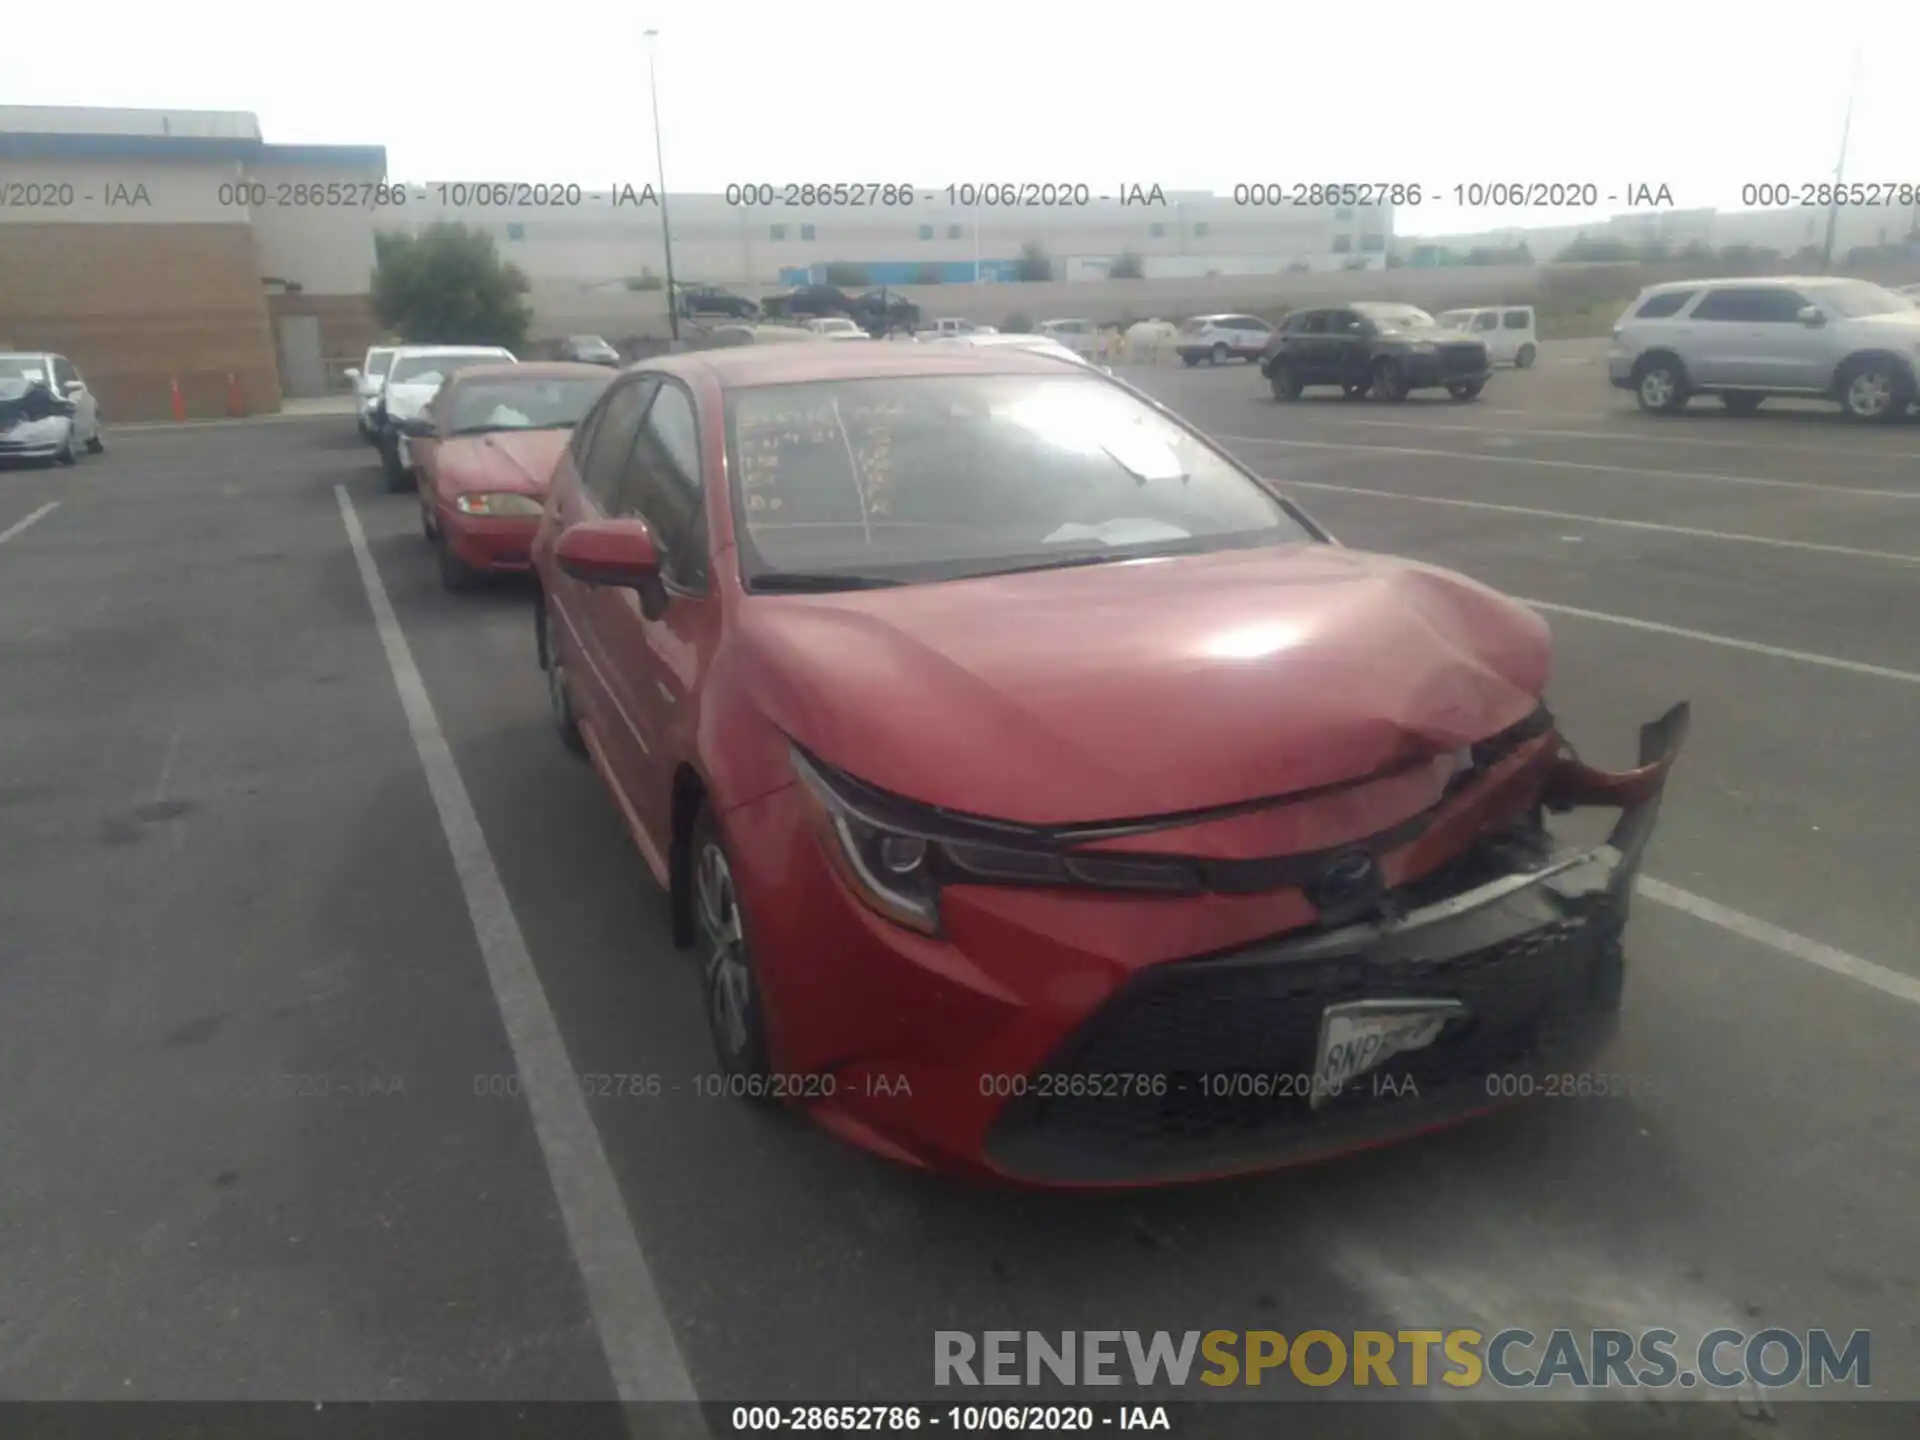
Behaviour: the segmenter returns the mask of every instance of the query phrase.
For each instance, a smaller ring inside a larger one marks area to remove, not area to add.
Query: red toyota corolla
[[[576,425],[611,382],[614,372],[600,365],[549,362],[473,367],[450,376],[419,416],[395,423],[407,437],[417,484],[423,535],[436,549],[442,581],[448,589],[465,589],[487,574],[525,572],[555,463]]]
[[[1129,387],[1080,365],[1021,351],[817,345],[719,350],[652,361],[617,377],[561,459],[535,549],[539,652],[561,736],[598,768],[673,908],[679,943],[698,948],[724,1089],[802,1106],[841,1136],[905,1162],[1064,1186],[1187,1180],[1270,1167],[1447,1124],[1583,1067],[1617,1017],[1630,890],[1687,717],[1683,704],[1642,730],[1640,769],[1604,774],[1575,759],[1543,704],[1550,636],[1536,613],[1472,581],[1426,565],[1348,550],[1205,438]],[[1621,811],[1604,843],[1558,843],[1547,817],[1580,805]]]

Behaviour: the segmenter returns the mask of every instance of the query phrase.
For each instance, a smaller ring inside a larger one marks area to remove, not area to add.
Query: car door
[[[1500,312],[1489,310],[1479,312],[1474,316],[1469,333],[1488,347],[1489,359],[1496,364],[1511,361],[1517,346],[1505,344],[1500,327]]]
[[[569,645],[578,662],[569,660],[577,704],[602,746],[603,758],[630,806],[647,772],[646,742],[637,718],[624,708],[613,676],[607,629],[619,617],[618,592],[605,587],[591,586],[555,571],[547,599],[559,621],[562,645]],[[659,380],[658,374],[640,372],[612,385],[583,428],[582,445],[571,461],[579,483],[557,488],[554,499],[558,532],[577,524],[610,516],[642,422]]]
[[[1771,389],[1818,392],[1827,389],[1837,357],[1834,353],[1834,314],[1819,306],[1813,297],[1789,286],[1767,287],[1756,308],[1754,373],[1758,384]],[[1810,324],[1799,317],[1810,305],[1823,315],[1823,323]]]
[[[645,829],[661,843],[671,835],[671,786],[679,756],[690,751],[697,679],[717,635],[717,608],[710,597],[709,555],[698,410],[691,392],[677,380],[665,379],[656,389],[610,504],[610,516],[644,520],[663,556],[662,575],[665,603],[650,614],[636,591],[606,589],[599,598],[595,622],[607,661],[608,681],[642,741],[636,761],[640,781],[627,795]]]
[[[1329,366],[1329,348],[1332,343],[1327,333],[1328,313],[1324,311],[1309,311],[1299,313],[1289,318],[1278,354],[1304,384],[1325,383],[1324,378]]]
[[[1327,323],[1328,342],[1323,374],[1326,383],[1354,384],[1367,378],[1370,372],[1370,350],[1372,330],[1364,316],[1351,308],[1328,312]]]
[[[76,406],[73,432],[77,442],[91,441],[97,436],[99,427],[97,401],[74,365],[64,356],[51,356],[55,393],[73,401]]]
[[[1757,353],[1768,343],[1759,318],[1768,310],[1765,286],[1724,286],[1708,290],[1696,302],[1679,327],[1684,344],[1682,358],[1695,385],[1734,388],[1765,388],[1761,377],[1765,368]]]
[[[1244,358],[1257,359],[1263,352],[1273,329],[1267,322],[1253,316],[1239,316],[1234,322],[1238,330],[1236,353]]]

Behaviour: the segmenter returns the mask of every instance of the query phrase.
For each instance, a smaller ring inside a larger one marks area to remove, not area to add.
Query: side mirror
[[[347,381],[357,383],[361,377],[361,373],[359,369],[354,367],[348,367],[343,372],[344,377]]]
[[[565,574],[588,585],[639,590],[644,599],[659,591],[661,556],[646,523],[637,519],[615,519],[583,522],[563,531],[555,547],[555,560]]]
[[[1797,313],[1797,319],[1804,325],[1816,328],[1823,326],[1827,323],[1827,317],[1821,309],[1814,305],[1808,305],[1801,308]]]
[[[62,383],[61,388],[62,395],[71,396],[84,391],[85,386],[83,381],[76,379]]]

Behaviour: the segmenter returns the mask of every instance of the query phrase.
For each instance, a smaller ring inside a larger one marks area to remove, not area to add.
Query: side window
[[[1694,297],[1695,291],[1673,291],[1656,294],[1648,298],[1635,312],[1634,318],[1642,319],[1665,318],[1676,315]]]
[[[1728,287],[1707,292],[1694,309],[1691,318],[1696,320],[1726,322],[1752,322],[1759,319],[1765,307],[1764,292],[1749,288]]]
[[[1494,312],[1483,312],[1475,317],[1473,328],[1475,332],[1488,332],[1497,329],[1499,325],[1499,315]]]
[[[707,581],[707,560],[697,415],[689,394],[675,383],[662,382],[638,432],[638,436],[609,513],[646,519],[665,557],[667,577],[686,588],[704,588]]]
[[[79,379],[77,372],[72,364],[65,357],[55,356],[53,360],[53,377],[56,390],[63,390],[66,385]]]
[[[1755,292],[1755,318],[1764,323],[1797,324],[1799,312],[1811,302],[1798,292],[1780,288],[1770,288]]]
[[[1532,320],[1529,312],[1523,310],[1507,311],[1504,317],[1504,328],[1511,330],[1525,330],[1531,327]]]
[[[612,391],[605,400],[588,441],[580,469],[584,486],[604,513],[614,514],[612,495],[624,472],[649,401],[660,382],[655,377],[642,377]]]
[[[1296,328],[1300,333],[1315,335],[1323,335],[1329,332],[1329,315],[1324,312],[1312,312],[1303,317]]]
[[[1354,311],[1341,311],[1332,313],[1328,316],[1327,333],[1347,335],[1358,334],[1362,329],[1361,317]]]

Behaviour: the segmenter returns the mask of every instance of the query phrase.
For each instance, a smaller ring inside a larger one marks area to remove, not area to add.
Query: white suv
[[[1902,416],[1916,395],[1916,363],[1920,361],[1920,310],[1896,293],[1866,281],[1836,277],[1767,277],[1663,283],[1644,290],[1613,329],[1608,374],[1613,386],[1633,391],[1642,410],[1665,414],[1679,413],[1694,395],[1716,395],[1734,413],[1751,413],[1769,396],[1831,399],[1858,420],[1888,422]]]
[[[1259,361],[1273,335],[1273,326],[1258,317],[1241,314],[1222,314],[1192,317],[1181,326],[1175,338],[1175,349],[1182,361],[1190,368],[1204,361],[1215,366],[1230,358]]]

